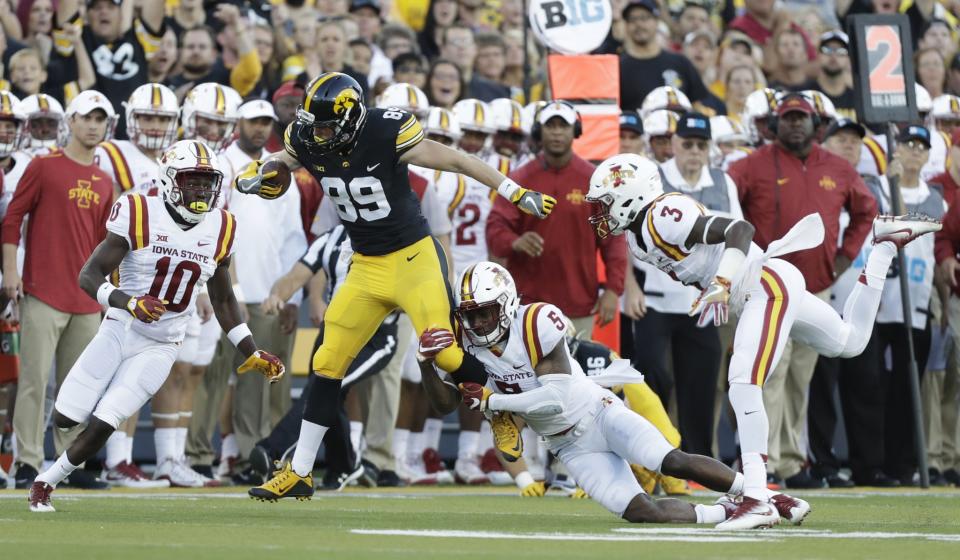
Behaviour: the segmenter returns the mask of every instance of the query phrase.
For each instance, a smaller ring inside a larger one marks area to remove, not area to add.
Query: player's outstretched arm
[[[462,399],[460,393],[453,384],[443,380],[434,364],[436,356],[444,349],[454,344],[454,336],[452,332],[442,329],[428,329],[420,337],[416,356],[422,377],[421,383],[431,404],[437,412],[446,415],[457,409]]]
[[[106,238],[96,248],[82,268],[78,278],[80,287],[103,306],[126,310],[136,319],[145,323],[155,322],[166,311],[165,302],[151,295],[133,296],[127,294],[106,280],[118,267],[129,250],[128,242],[118,235],[108,231]]]
[[[468,176],[496,191],[524,212],[544,219],[551,211],[557,200],[550,196],[524,188],[474,156],[466,154],[431,140],[423,140],[400,156],[400,162]]]
[[[278,381],[284,374],[285,368],[281,360],[271,353],[258,349],[250,329],[242,319],[240,306],[233,291],[233,284],[230,272],[230,263],[233,258],[229,256],[221,261],[208,283],[208,290],[215,315],[222,328],[227,334],[228,338],[247,359],[243,363],[236,372],[240,374],[256,369],[272,383]]]
[[[572,377],[568,355],[562,339],[535,367],[535,372],[543,386],[516,394],[495,394],[487,388],[476,383],[461,383],[459,387],[465,403],[470,409],[483,412],[490,411],[504,411],[525,414],[535,413],[540,414],[557,414],[562,413],[568,400],[568,392],[571,388]]]
[[[686,247],[691,247],[697,244],[714,244],[725,243],[727,248],[739,249],[746,255],[753,239],[755,229],[753,225],[741,219],[734,219],[712,215],[703,215],[698,218],[685,241]]]

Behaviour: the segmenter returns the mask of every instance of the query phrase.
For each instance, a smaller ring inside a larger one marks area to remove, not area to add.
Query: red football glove
[[[237,370],[237,374],[243,374],[249,371],[256,371],[263,375],[270,383],[274,383],[280,380],[283,376],[285,372],[285,367],[281,360],[276,356],[268,352],[261,350],[257,350],[246,359]]]
[[[460,383],[459,388],[463,398],[463,402],[469,409],[483,412],[487,410],[488,399],[494,393],[485,387],[477,383],[471,382]]]
[[[424,331],[420,337],[417,358],[420,363],[432,362],[439,353],[444,349],[453,345],[455,341],[455,337],[451,331],[439,328],[431,328]]]
[[[126,306],[135,319],[145,323],[151,323],[157,321],[166,310],[166,302],[150,295],[139,296],[131,297]]]

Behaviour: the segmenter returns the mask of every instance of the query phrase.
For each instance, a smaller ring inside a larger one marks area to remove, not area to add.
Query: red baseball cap
[[[289,81],[283,83],[275,92],[272,98],[272,102],[275,103],[280,99],[292,96],[302,98],[305,94],[305,90],[294,81]]]
[[[802,112],[809,115],[815,115],[816,111],[808,100],[804,97],[800,95],[790,95],[780,103],[777,108],[776,113],[778,117],[782,116],[790,112]]]

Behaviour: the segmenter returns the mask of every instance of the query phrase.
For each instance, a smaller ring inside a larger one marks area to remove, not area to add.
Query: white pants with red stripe
[[[772,372],[780,359],[788,337],[811,346],[820,354],[829,357],[852,357],[861,353],[869,340],[880,301],[881,290],[869,287],[863,281],[859,282],[849,296],[842,317],[828,304],[813,294],[808,292],[802,275],[791,263],[775,258],[765,263],[757,279],[748,286],[748,297],[741,312],[734,339],[734,350],[728,373],[728,382],[762,385],[768,374]]]
[[[115,428],[140,409],[160,388],[168,376],[180,347],[179,343],[157,341],[146,337],[127,327],[127,323],[107,317],[102,323],[98,332],[74,364],[63,383],[57,397],[55,409],[75,422],[86,422],[91,414]]]

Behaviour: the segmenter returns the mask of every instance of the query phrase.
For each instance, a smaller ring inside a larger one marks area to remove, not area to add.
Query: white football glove
[[[720,277],[715,277],[704,289],[692,305],[689,316],[693,317],[699,314],[698,327],[704,327],[712,321],[715,326],[719,326],[728,323],[728,305],[730,294],[730,281]]]

